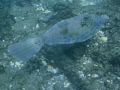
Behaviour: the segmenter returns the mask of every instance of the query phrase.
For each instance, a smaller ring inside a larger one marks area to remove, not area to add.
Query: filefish
[[[57,23],[48,30],[42,35],[34,38],[30,38],[24,41],[9,45],[8,48],[13,57],[19,60],[28,60],[40,50],[44,44],[50,45],[61,44],[68,44],[78,42],[83,42],[87,40],[93,36],[99,30],[101,26],[105,21],[109,19],[109,16],[105,15],[95,15],[89,14],[91,15],[86,14],[82,14],[78,16],[77,16],[64,20],[61,21]]]

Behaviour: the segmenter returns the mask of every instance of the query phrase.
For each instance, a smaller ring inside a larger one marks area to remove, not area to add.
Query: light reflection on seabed
[[[98,3],[104,0],[81,0],[81,5],[83,6],[92,5],[96,5],[96,3]]]

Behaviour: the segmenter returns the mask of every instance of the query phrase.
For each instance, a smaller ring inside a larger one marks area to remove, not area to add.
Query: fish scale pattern
[[[67,44],[77,42],[82,42],[88,39],[94,35],[100,28],[102,24],[106,19],[106,16],[105,18],[103,14],[103,16],[93,15],[78,15],[80,16],[76,16],[72,18],[64,20],[61,21],[56,24],[46,32],[43,36],[47,37],[47,40],[46,38],[45,43],[50,45],[57,44]]]

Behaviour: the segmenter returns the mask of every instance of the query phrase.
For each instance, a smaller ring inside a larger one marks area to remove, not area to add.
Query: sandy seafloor
[[[120,90],[120,0],[0,0],[0,90]],[[81,43],[76,43],[73,45],[54,45],[50,46],[45,44],[40,51],[33,57],[29,60],[25,61],[21,61],[13,58],[7,48],[11,43],[13,43],[24,40],[28,38],[35,37],[41,35],[56,23],[62,20],[78,15],[82,14],[86,14],[90,14],[101,15],[105,14],[109,16],[109,20],[100,28],[99,32],[94,35],[93,37],[86,41]]]

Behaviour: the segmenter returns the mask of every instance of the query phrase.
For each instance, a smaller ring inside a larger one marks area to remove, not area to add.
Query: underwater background
[[[120,90],[120,0],[0,0],[0,90]],[[59,45],[44,45],[41,49],[35,56],[28,60],[21,61],[14,58],[12,56],[8,49],[8,46],[13,43],[19,42],[29,38],[38,36],[43,34],[51,27],[58,22],[75,16],[79,15],[82,14],[106,15],[109,16],[109,20],[105,22],[98,32],[92,37],[88,40],[84,42],[77,43],[64,45],[65,44]]]

